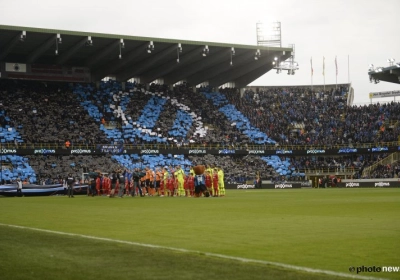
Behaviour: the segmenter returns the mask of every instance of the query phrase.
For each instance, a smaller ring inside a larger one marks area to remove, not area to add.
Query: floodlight
[[[150,41],[148,46],[147,47],[147,53],[150,53],[148,54],[152,53],[153,49],[154,51],[154,45],[153,41]]]
[[[390,66],[394,66],[393,65],[395,61],[395,59],[394,58],[390,58],[386,61],[388,62]]]
[[[58,44],[62,44],[62,39],[60,34],[57,34],[57,39],[56,39]]]
[[[369,71],[373,71],[374,70],[374,66],[375,65],[371,64],[369,66]]]
[[[208,45],[205,45],[205,46],[202,52],[202,56],[204,57],[208,55],[209,54],[209,50]]]
[[[124,41],[121,37],[119,44],[119,59],[122,59],[122,50],[125,46]]]
[[[92,42],[91,36],[88,36],[87,40],[85,44],[85,46],[92,46],[93,44],[93,40]]]
[[[180,61],[180,53],[182,53],[182,48],[181,43],[178,43],[177,50],[177,63],[181,62]]]
[[[56,46],[55,55],[58,55],[58,45],[61,44],[62,44],[62,39],[60,34],[57,34],[56,37]]]
[[[22,31],[20,37],[19,41],[20,40],[22,42],[24,42],[26,38],[26,31]]]

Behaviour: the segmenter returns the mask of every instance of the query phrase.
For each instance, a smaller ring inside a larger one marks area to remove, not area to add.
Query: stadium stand
[[[331,145],[342,144],[346,147],[357,147],[365,143],[377,143],[395,141],[400,134],[400,103],[378,104],[363,106],[345,106],[346,85],[341,85],[338,90],[311,93],[308,89],[295,87],[277,88],[265,88],[260,91],[247,90],[241,95],[236,89],[226,88],[214,93],[209,87],[196,90],[183,83],[170,88],[165,85],[152,84],[148,86],[132,83],[121,84],[111,80],[94,85],[82,84],[50,83],[1,79],[0,84],[2,95],[0,102],[0,141],[18,146],[39,146],[43,144],[53,144],[63,148],[67,139],[72,145],[118,144],[137,145],[172,145],[179,148],[193,144],[206,148],[210,145],[214,147],[245,148],[249,145],[257,144],[261,147],[283,145]],[[124,154],[109,156],[76,155],[62,156],[2,156],[1,179],[12,180],[20,177],[31,182],[41,181],[45,178],[57,178],[71,172],[77,175],[82,173],[83,167],[91,169],[109,169],[115,167],[135,168],[182,165],[187,172],[192,164],[214,164],[226,170],[226,178],[233,182],[244,182],[254,179],[256,172],[261,172],[263,179],[284,178],[288,180],[304,179],[307,172],[324,169],[328,172],[351,170],[355,178],[360,178],[364,168],[375,165],[383,156],[362,155],[323,157],[248,156],[242,157],[205,155],[207,156],[155,155]],[[379,178],[398,176],[398,163],[375,166],[368,176]]]
[[[5,138],[6,142],[24,142],[28,144],[43,143],[51,143],[61,145],[67,140],[74,144],[83,144],[106,143],[106,138],[104,134],[97,129],[97,125],[85,112],[77,100],[69,91],[66,84],[58,83],[48,83],[12,80],[0,80],[0,84],[3,94],[1,98],[1,102],[2,106],[1,113],[4,118],[10,125],[6,124],[4,128],[14,133]],[[16,127],[20,133],[20,135],[15,131]]]
[[[110,155],[93,156],[91,155],[71,155],[67,156],[49,155],[29,155],[24,159],[30,163],[30,165],[37,176],[37,183],[42,184],[47,181],[48,182],[58,181],[61,177],[62,180],[70,174],[76,178],[81,178],[83,172],[87,173],[97,170],[106,173],[111,173],[113,170],[121,167],[118,163],[113,160]]]
[[[400,104],[394,102],[387,104],[375,104],[360,106],[347,106],[345,100],[348,89],[343,85],[336,90],[311,92],[311,89],[295,87],[277,88],[264,88],[260,92],[246,91],[242,97],[235,89],[225,89],[221,90],[228,101],[247,117],[254,126],[282,145],[347,145],[352,148],[355,144],[397,141],[400,134]],[[222,96],[217,100],[223,100]]]
[[[1,159],[0,182],[10,182],[20,178],[21,180],[33,183],[37,181],[36,177],[36,173],[34,169],[30,165],[28,159],[24,157],[16,155],[1,155]]]

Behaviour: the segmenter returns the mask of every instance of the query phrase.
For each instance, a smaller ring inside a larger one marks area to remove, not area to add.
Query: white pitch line
[[[344,273],[326,270],[310,268],[282,263],[252,259],[245,258],[200,251],[156,245],[136,242],[113,239],[93,236],[72,233],[49,230],[29,227],[16,225],[6,224],[0,223],[0,226],[30,230],[48,233],[68,236],[79,237],[88,239],[119,243],[137,246],[157,249],[161,249],[180,252],[186,253],[197,254],[224,259],[240,261],[246,263],[254,263],[273,266],[310,273],[321,274],[329,275],[339,277],[344,277],[352,279],[377,280],[388,280],[384,278],[378,278],[370,276],[363,276],[355,274]]]

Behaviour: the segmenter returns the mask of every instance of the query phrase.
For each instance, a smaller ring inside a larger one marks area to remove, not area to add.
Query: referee
[[[110,180],[111,178],[111,190],[109,198],[113,198],[115,194],[115,190],[118,178],[117,175],[118,174],[114,171],[113,170]]]
[[[67,186],[67,190],[68,196],[69,198],[74,197],[73,192],[74,178],[71,173],[69,173],[67,179],[66,177]]]
[[[19,178],[17,178],[17,196],[21,197],[23,196],[22,191],[22,184],[23,186],[21,179]]]

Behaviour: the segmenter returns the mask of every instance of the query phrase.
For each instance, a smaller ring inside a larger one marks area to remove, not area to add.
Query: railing
[[[3,170],[8,169],[12,169],[12,164],[7,162],[4,162],[0,161],[0,172]]]
[[[400,141],[395,141],[393,142],[367,143],[347,145],[349,144],[325,145],[266,145],[244,144],[237,144],[233,145],[213,143],[209,144],[193,143],[180,145],[174,144],[123,144],[124,149],[167,149],[171,148],[186,149],[222,149],[245,150],[299,150],[322,149],[333,149],[350,148],[348,147],[357,148],[391,147],[400,146]],[[64,143],[18,143],[17,145],[14,143],[0,143],[0,149],[13,149],[17,148],[22,149],[59,149],[66,148]],[[96,144],[71,144],[70,148],[83,149],[94,149],[99,145],[117,145],[119,144],[101,143]]]
[[[333,166],[331,167],[311,168],[299,169],[299,172],[304,173],[307,175],[314,175],[333,174],[354,174],[358,172],[360,168],[348,167]]]
[[[398,152],[394,153],[393,153],[385,158],[370,166],[365,168],[363,171],[363,176],[367,176],[371,174],[377,167],[379,165],[384,165],[391,164],[400,160],[400,153]]]
[[[115,128],[121,128],[121,124],[119,122],[115,121],[104,121],[106,122],[102,122],[102,123],[106,129]]]

